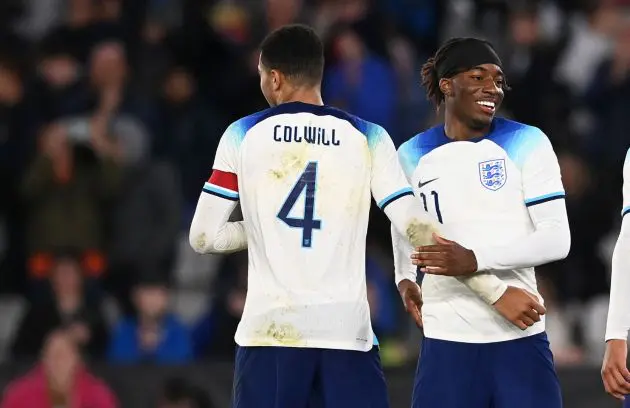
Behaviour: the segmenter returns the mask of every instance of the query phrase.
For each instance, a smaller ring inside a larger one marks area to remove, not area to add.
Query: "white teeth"
[[[495,107],[495,103],[490,101],[478,101],[477,103],[483,106],[487,106],[488,107],[493,108]]]

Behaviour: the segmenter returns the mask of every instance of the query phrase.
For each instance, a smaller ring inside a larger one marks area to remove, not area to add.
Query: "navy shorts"
[[[350,407],[373,408],[389,408],[387,389],[377,346],[367,352],[326,349],[275,347],[237,347],[235,363],[232,404],[232,408],[346,408]]]
[[[524,338],[502,342],[477,344],[446,341],[427,338],[423,341],[414,384],[412,408],[562,408],[562,401],[560,385],[555,371],[553,359],[546,334],[542,333]]]

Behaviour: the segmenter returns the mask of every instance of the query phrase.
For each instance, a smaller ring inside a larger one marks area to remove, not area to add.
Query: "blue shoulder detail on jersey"
[[[363,120],[355,117],[355,122],[354,126],[364,135],[365,135],[370,149],[373,149],[387,134],[386,130],[381,126],[368,121]]]
[[[416,135],[400,146],[398,150],[399,160],[407,177],[410,178],[418,163],[421,158],[433,150],[451,141],[445,134],[443,125],[439,125]]]
[[[254,126],[258,123],[265,118],[269,116],[268,112],[274,108],[270,108],[244,117],[235,121],[227,128],[226,133],[229,134],[233,141],[236,145],[240,145],[248,131]]]
[[[315,105],[298,102],[289,102],[258,112],[238,120],[230,126],[241,141],[249,130],[258,123],[273,116],[284,114],[309,113],[319,116],[333,116],[337,118],[348,122],[363,134],[365,135],[371,147],[388,133],[379,125],[366,121],[339,109],[324,105]]]
[[[493,141],[505,150],[511,160],[516,164],[518,168],[522,168],[525,161],[533,151],[548,140],[547,137],[539,128],[503,118],[495,118],[491,132],[486,138]]]

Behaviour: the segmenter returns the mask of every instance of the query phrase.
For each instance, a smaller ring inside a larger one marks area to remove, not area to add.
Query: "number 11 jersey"
[[[401,197],[413,194],[400,165],[391,138],[383,128],[331,107],[292,102],[268,109],[236,121],[223,134],[217,151],[212,175],[204,187],[205,192],[230,200],[239,200],[248,237],[248,290],[243,314],[234,339],[241,346],[270,346],[324,348],[366,351],[372,348],[374,337],[367,298],[365,270],[366,236],[372,195],[381,209]]]
[[[563,208],[565,195],[557,157],[548,138],[540,129],[497,116],[486,136],[466,141],[453,141],[446,136],[444,125],[434,127],[413,137],[399,148],[399,157],[408,180],[413,186],[420,205],[439,219],[443,236],[475,251],[476,256],[487,254],[494,257],[494,252],[505,250],[503,245],[512,244],[517,248],[535,228],[537,210],[544,211],[555,216],[557,208],[554,203]],[[485,343],[507,341],[544,332],[544,319],[523,331],[508,321],[462,283],[451,277],[426,274],[422,282],[424,335],[429,338],[470,343]],[[528,290],[540,298],[533,266],[513,269],[497,264],[496,268],[476,272],[494,274],[509,285]]]

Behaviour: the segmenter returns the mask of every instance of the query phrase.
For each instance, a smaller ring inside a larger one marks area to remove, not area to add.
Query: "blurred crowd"
[[[444,39],[454,36],[478,36],[492,41],[502,57],[511,89],[499,114],[542,128],[550,137],[561,164],[572,231],[572,248],[568,259],[538,269],[541,287],[549,308],[548,329],[558,364],[600,362],[609,285],[609,260],[620,223],[622,163],[630,141],[630,0],[117,0],[5,0],[0,3],[0,186],[0,355],[7,360],[36,360],[47,346],[63,350],[69,338],[79,347],[76,358],[124,363],[185,363],[200,359],[232,359],[234,350],[233,336],[244,303],[247,283],[247,254],[198,257],[188,248],[186,234],[201,188],[210,172],[219,138],[230,121],[267,107],[259,90],[257,45],[270,30],[293,21],[311,24],[326,42],[327,64],[323,93],[325,102],[386,127],[397,145],[441,119],[427,100],[419,80],[420,67]],[[394,287],[389,225],[380,211],[374,209],[369,233],[366,269],[373,324],[383,346],[383,362],[393,365],[415,358],[420,335],[405,316]],[[86,376],[87,387],[101,387]],[[43,366],[54,360],[43,353]]]

